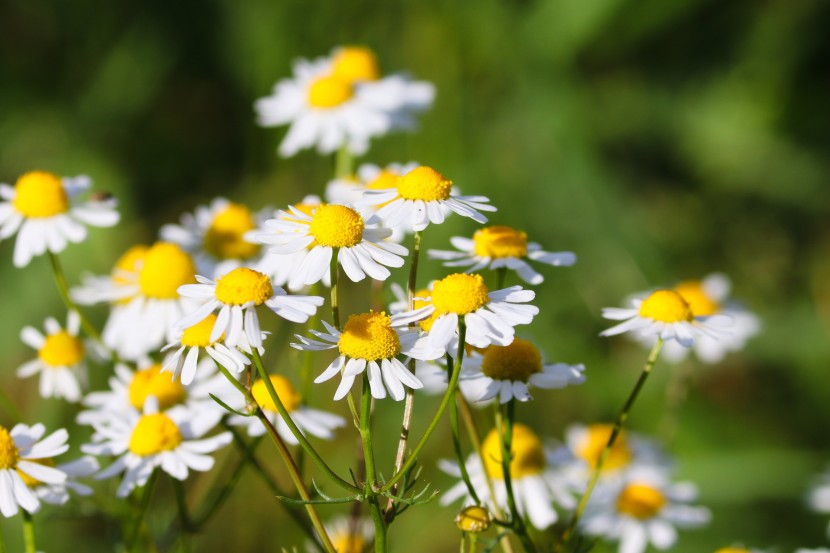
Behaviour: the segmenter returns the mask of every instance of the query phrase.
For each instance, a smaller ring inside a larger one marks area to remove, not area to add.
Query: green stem
[[[82,328],[86,334],[97,342],[103,344],[101,336],[97,329],[93,326],[80,310],[77,305],[71,298],[67,281],[58,256],[54,252],[48,251],[48,255],[57,287],[60,295],[65,305],[68,310],[77,312],[80,318]]]
[[[137,515],[131,532],[126,545],[126,549],[128,552],[132,551],[136,543],[141,527],[158,479],[158,470],[154,469],[147,483],[144,488]]]
[[[338,260],[339,248],[333,248],[332,258],[330,264],[330,279],[331,283],[330,296],[333,324],[336,329],[340,330],[339,304],[338,301]]]
[[[6,553],[6,546],[3,531],[3,527],[2,520],[0,520],[0,553]]]
[[[622,429],[631,409],[656,362],[663,345],[663,339],[659,337],[650,352],[642,371],[635,385],[615,420],[612,432],[607,443],[602,451],[588,483],[587,487],[578,504],[569,524],[563,532],[554,548],[555,553],[561,552],[564,546],[570,538],[580,519],[602,471],[603,466]]]
[[[35,538],[35,533],[34,529],[33,518],[31,514],[24,510],[22,511],[23,523],[23,529],[25,548],[25,553],[37,553]]]
[[[377,493],[376,471],[372,440],[371,415],[372,398],[368,375],[364,373],[362,391],[360,421],[360,433],[362,439],[366,478],[365,491],[375,531],[374,548],[376,553],[386,553],[386,524],[380,508]]]
[[[686,399],[689,386],[693,371],[693,363],[687,360],[678,366],[672,371],[670,380],[666,390],[666,404],[659,431],[662,443],[666,448],[671,449],[678,430],[681,409]]]
[[[190,551],[191,539],[191,533],[192,525],[186,501],[186,496],[183,482],[175,478],[172,478],[180,525],[180,549],[182,553],[186,553]]]
[[[450,420],[454,450],[461,474],[462,479],[467,487],[469,493],[476,505],[481,505],[481,501],[477,494],[469,476],[466,465],[466,460],[464,456],[460,439],[458,421],[458,401],[463,398],[461,392],[457,390],[455,399],[450,406]],[[450,366],[450,359],[447,355],[447,365]]]
[[[351,176],[353,173],[353,158],[347,144],[345,144],[336,152],[335,159],[335,178],[343,178]]]
[[[536,548],[529,536],[524,521],[519,512],[516,504],[512,482],[512,476],[510,467],[512,459],[512,438],[514,418],[515,400],[511,399],[507,404],[503,404],[497,407],[496,416],[496,427],[500,435],[502,468],[504,482],[509,511],[510,511],[512,527],[526,551],[530,553],[535,553]]]
[[[393,488],[396,484],[414,464],[419,453],[435,429],[440,419],[450,402],[454,400],[464,354],[464,348],[466,336],[466,327],[463,317],[460,316],[458,326],[459,337],[458,348],[455,363],[450,379],[447,390],[444,395],[437,411],[433,417],[423,435],[412,451],[408,458],[402,465],[399,471],[392,476],[380,490],[382,492],[386,492]]]
[[[501,267],[496,269],[497,281],[496,290],[503,289],[505,286],[506,278],[508,269],[505,267]]]

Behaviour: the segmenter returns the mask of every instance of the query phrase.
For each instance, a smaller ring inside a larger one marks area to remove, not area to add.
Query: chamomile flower
[[[14,187],[0,183],[0,241],[18,233],[12,261],[16,267],[25,267],[32,258],[48,251],[58,254],[64,250],[68,242],[80,243],[86,238],[87,232],[84,224],[99,227],[111,227],[119,221],[119,214],[115,209],[116,201],[110,198],[100,199],[80,204],[77,197],[92,185],[88,176],[66,177],[62,178],[52,173],[41,171],[33,171],[24,174],[18,178]]]
[[[477,230],[471,239],[460,237],[451,237],[451,244],[459,251],[428,250],[429,258],[443,260],[446,267],[468,267],[467,272],[477,272],[487,268],[493,270],[504,268],[515,271],[524,282],[535,285],[541,284],[545,278],[526,261],[529,260],[554,266],[572,266],[576,261],[576,256],[571,252],[545,252],[538,243],[528,242],[526,233],[506,226],[491,226]]]
[[[659,337],[666,341],[675,340],[682,346],[691,347],[699,334],[707,334],[716,339],[723,333],[723,328],[732,321],[723,315],[703,316],[696,316],[691,307],[681,294],[673,290],[655,290],[645,299],[634,298],[631,302],[632,308],[603,308],[603,317],[607,319],[625,321],[600,333],[601,336],[611,336],[630,331],[638,332],[643,336],[652,336]]]
[[[452,181],[431,167],[419,166],[389,184],[389,188],[367,190],[357,205],[374,207],[378,208],[370,223],[379,222],[388,228],[403,225],[416,231],[424,230],[430,223],[437,224],[443,223],[449,210],[483,224],[488,220],[480,211],[496,211],[496,207],[490,206],[488,197],[480,196],[459,196],[454,192]]]
[[[356,376],[367,370],[372,396],[382,400],[388,393],[397,402],[405,397],[404,386],[419,390],[423,385],[397,357],[401,355],[416,359],[435,359],[444,354],[442,350],[426,348],[417,331],[398,327],[386,313],[369,312],[350,316],[342,331],[324,322],[326,332],[310,331],[319,341],[296,335],[300,343],[291,343],[292,347],[303,350],[318,351],[337,348],[340,354],[314,382],[319,384],[340,374],[341,380],[334,396],[335,401],[341,399],[350,391]]]
[[[583,383],[585,379],[584,373],[584,365],[569,365],[564,363],[544,364],[539,349],[531,342],[517,337],[507,346],[490,345],[482,353],[474,352],[464,358],[460,377],[476,389],[475,401],[485,401],[498,397],[500,403],[505,403],[513,399],[520,401],[528,401],[532,398],[528,390],[529,386],[547,389],[556,389]]]
[[[335,430],[345,425],[345,421],[342,417],[320,410],[310,408],[303,405],[301,396],[287,379],[279,375],[270,375],[270,381],[283,405],[294,423],[304,435],[308,434],[323,439],[333,439]],[[290,444],[297,445],[298,441],[279,413],[276,404],[271,397],[264,381],[260,379],[256,381],[251,388],[251,392],[255,400],[282,438]],[[258,418],[237,416],[230,417],[231,424],[246,425],[249,436],[262,436],[265,432],[265,428]]]
[[[80,328],[80,315],[75,311],[69,311],[65,330],[54,318],[45,319],[46,336],[31,326],[24,327],[21,333],[21,340],[31,347],[37,350],[37,359],[25,363],[17,369],[17,376],[24,378],[40,373],[39,391],[42,398],[63,398],[71,402],[78,402],[81,397],[81,382],[86,380],[85,348],[84,343],[78,336]]]
[[[104,479],[125,473],[116,493],[117,497],[125,497],[136,487],[144,486],[154,470],[159,468],[177,480],[186,480],[190,470],[204,472],[213,468],[214,460],[209,454],[230,443],[232,437],[229,431],[201,440],[219,421],[223,415],[220,411],[203,411],[196,413],[180,406],[160,413],[156,396],[148,396],[142,413],[133,409],[121,412],[112,412],[108,421],[97,421],[93,423],[95,430],[91,443],[82,446],[82,452],[100,456],[118,456],[108,467],[96,475],[96,479]]]
[[[77,481],[78,478],[86,478],[91,476],[99,470],[99,465],[96,459],[90,456],[84,456],[73,461],[62,463],[55,465],[51,458],[40,459],[35,462],[54,468],[66,475],[66,480],[59,483],[52,483],[44,482],[25,474],[21,474],[23,481],[37,497],[42,502],[53,505],[62,505],[68,502],[70,490],[80,496],[88,496],[92,494],[92,489],[88,486]]]
[[[309,285],[320,281],[330,270],[331,259],[336,249],[338,262],[351,281],[358,282],[368,276],[376,280],[385,280],[391,274],[387,267],[401,268],[408,251],[405,247],[383,240],[392,234],[387,228],[368,228],[360,214],[348,206],[327,204],[315,207],[309,215],[295,208],[289,207],[290,214],[281,211],[276,219],[269,220],[266,224],[270,232],[256,234],[255,239],[259,242],[270,246],[269,251],[276,254],[289,254],[308,249],[308,254],[296,269],[290,280],[289,286],[301,284]]]
[[[466,327],[466,344],[481,348],[494,344],[506,346],[514,340],[514,325],[529,324],[538,312],[538,307],[526,304],[535,298],[535,292],[516,286],[490,292],[485,284],[482,276],[457,273],[446,277],[433,283],[429,298],[423,300],[424,305],[411,311],[394,315],[393,320],[395,325],[405,324],[421,321],[421,328],[428,333],[428,343],[431,348],[440,348],[454,356],[457,349],[459,319],[463,317]]]
[[[196,270],[192,257],[179,246],[168,242],[158,242],[149,247],[137,246],[130,249],[118,261],[110,277],[87,278],[82,287],[73,291],[73,296],[78,303],[88,304],[106,301],[111,303],[112,309],[103,332],[103,342],[123,359],[136,360],[149,353],[156,351],[175,335],[173,324],[198,305],[193,300],[179,296],[178,291],[179,286],[196,282]]]
[[[58,456],[67,451],[68,432],[64,429],[57,430],[44,439],[45,427],[41,424],[32,425],[17,424],[10,431],[0,424],[0,514],[7,518],[16,515],[20,508],[31,514],[39,511],[40,503],[38,497],[26,483],[26,479],[33,479],[44,484],[60,485],[68,479],[66,473],[42,461]]]
[[[697,494],[694,486],[689,483],[671,483],[663,471],[655,470],[637,470],[617,485],[596,491],[588,502],[582,524],[585,534],[619,542],[618,552],[623,553],[644,553],[650,544],[661,550],[667,549],[675,544],[677,537],[677,528],[695,528],[706,524],[711,519],[708,509],[691,505]]]
[[[188,328],[202,321],[215,310],[219,310],[209,337],[212,342],[218,341],[224,335],[225,346],[232,347],[243,345],[258,349],[262,347],[262,336],[256,307],[264,305],[281,317],[292,322],[302,323],[315,313],[318,307],[323,304],[323,298],[318,296],[288,295],[283,288],[273,286],[271,279],[263,273],[242,266],[213,281],[198,275],[199,284],[182,286],[178,292],[183,296],[193,298],[203,302],[201,306],[179,321],[178,328]]]
[[[335,179],[329,182],[326,187],[325,198],[328,203],[350,205],[357,203],[362,197],[365,190],[370,189],[374,190],[392,188],[396,186],[397,178],[409,172],[419,166],[415,161],[404,164],[394,163],[389,164],[384,167],[369,163],[362,164],[357,168],[356,175],[351,177]],[[369,209],[360,213],[365,216],[369,215],[375,210]]]
[[[358,520],[356,526],[353,527],[352,520],[348,517],[342,516],[333,519],[325,523],[324,527],[335,549],[339,553],[362,553],[371,547],[374,537],[374,527],[370,519],[362,518]],[[318,547],[309,545],[307,549],[310,553],[318,551]]]
[[[553,452],[544,447],[538,436],[527,426],[514,423],[511,444],[510,477],[516,505],[521,515],[527,517],[534,527],[544,529],[555,523],[559,519],[553,504],[558,504],[567,510],[577,506],[573,494],[576,490],[559,472]],[[504,511],[508,509],[506,486],[504,480],[501,443],[498,433],[494,428],[482,442],[482,455],[472,454],[465,463],[472,484],[481,500],[492,510],[495,504]],[[443,506],[464,497],[465,504],[472,504],[466,485],[462,480],[450,488],[440,500]],[[460,478],[461,472],[456,462],[444,460],[439,463],[439,468],[450,475]],[[495,497],[491,496],[487,482],[488,476],[492,481]]]
[[[253,262],[259,256],[260,246],[245,239],[246,233],[254,229],[268,218],[268,209],[256,214],[247,207],[239,203],[231,202],[224,198],[216,198],[207,206],[198,206],[192,214],[183,214],[179,225],[173,224],[164,225],[159,232],[162,240],[177,244],[193,256],[199,273],[217,277],[231,269]]]

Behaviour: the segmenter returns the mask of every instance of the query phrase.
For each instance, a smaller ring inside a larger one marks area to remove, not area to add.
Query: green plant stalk
[[[126,550],[129,552],[133,551],[137,539],[153,494],[158,478],[158,470],[154,469],[149,478],[141,498],[137,515],[133,527],[126,544]]]
[[[465,457],[463,453],[460,437],[458,422],[458,403],[459,397],[463,397],[459,391],[456,391],[456,396],[450,406],[450,420],[454,450],[461,474],[463,480],[473,501],[480,506],[482,503],[471,481],[467,470]],[[450,358],[447,354],[447,366],[450,366]]]
[[[86,334],[97,342],[103,345],[102,337],[98,331],[89,321],[71,298],[67,281],[58,256],[49,250],[48,255],[51,265],[54,278],[60,295],[67,309],[78,313],[80,318],[82,328]]]
[[[603,466],[627,419],[631,409],[656,362],[663,345],[663,338],[659,338],[652,348],[641,373],[626,401],[615,420],[612,432],[607,443],[601,453],[584,493],[579,502],[569,524],[565,529],[554,547],[554,552],[559,553],[570,538],[580,520],[586,505],[595,487],[601,473]]]
[[[35,533],[32,515],[26,511],[22,510],[24,542],[25,546],[25,553],[37,553],[35,538]]]
[[[514,532],[518,537],[524,549],[529,553],[536,553],[536,547],[527,532],[527,528],[517,508],[512,483],[512,476],[510,467],[512,459],[512,437],[515,414],[515,400],[511,399],[507,404],[498,405],[496,412],[496,427],[500,437],[502,469],[507,500],[511,518],[511,525]]]
[[[505,286],[506,278],[508,269],[505,267],[501,267],[497,269],[496,268],[497,280],[496,290],[503,289]]]
[[[351,176],[353,172],[353,157],[348,149],[348,145],[345,144],[339,148],[335,155],[335,167],[334,174],[335,178],[343,178]]]
[[[444,395],[438,409],[421,438],[406,461],[402,465],[399,471],[392,476],[384,485],[380,491],[384,493],[392,489],[395,485],[415,463],[417,456],[435,429],[441,417],[451,401],[455,400],[454,399],[464,355],[464,348],[466,336],[466,326],[462,315],[459,319],[458,327],[459,337],[457,354],[454,367],[450,379],[447,390]]]
[[[364,486],[366,496],[375,531],[374,546],[375,553],[386,553],[387,549],[386,536],[386,524],[378,501],[377,490],[376,471],[372,440],[371,417],[371,409],[372,399],[368,375],[364,372],[361,405],[360,431],[363,447],[363,454],[365,465],[366,480]]]
[[[180,538],[180,550],[184,553],[189,553],[191,546],[191,535],[192,525],[186,501],[186,495],[183,482],[175,478],[171,477],[173,485],[181,531]]]
[[[331,283],[330,296],[333,324],[337,330],[341,330],[340,323],[338,295],[338,260],[339,248],[333,248],[332,258],[330,264],[330,279]]]
[[[244,395],[247,404],[254,409],[254,415],[261,421],[270,437],[277,448],[287,468],[292,481],[301,497],[305,501],[310,501],[310,497],[288,448],[249,390],[236,381],[226,368],[217,362],[218,368],[232,384]],[[327,553],[337,553],[334,548],[321,520],[313,504],[306,503],[305,508],[324,548]],[[255,357],[258,363],[258,368],[275,402],[280,402],[271,384],[270,379],[262,366],[257,350],[253,349]],[[286,409],[279,403],[283,411]]]

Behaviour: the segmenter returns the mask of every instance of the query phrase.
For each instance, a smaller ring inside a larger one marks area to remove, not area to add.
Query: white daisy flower
[[[73,297],[80,305],[107,301],[112,304],[111,312],[102,334],[104,343],[123,359],[136,360],[149,353],[157,351],[175,336],[174,323],[199,305],[192,300],[178,296],[178,287],[196,282],[196,270],[192,257],[179,246],[168,242],[158,242],[149,247],[137,246],[132,248],[119,259],[110,277],[86,278],[83,286],[73,291]]]
[[[42,502],[53,505],[63,505],[69,501],[69,490],[81,496],[90,496],[93,491],[90,487],[77,481],[78,478],[84,478],[92,476],[100,468],[96,458],[89,456],[84,456],[75,460],[55,465],[51,458],[39,459],[34,462],[57,469],[66,475],[66,480],[58,483],[47,483],[22,473],[21,476],[24,482],[38,498]]]
[[[415,162],[409,162],[405,164],[391,163],[383,167],[369,163],[360,164],[354,177],[335,179],[329,182],[326,187],[325,198],[328,203],[350,205],[357,203],[362,197],[364,192],[368,189],[377,190],[381,189],[394,188],[397,182],[397,178],[411,171],[420,165]],[[367,210],[368,212],[361,211],[362,215],[367,216],[375,210]]]
[[[310,216],[290,206],[290,213],[280,212],[277,218],[265,222],[269,232],[255,234],[257,242],[270,246],[269,251],[276,254],[290,254],[308,249],[306,257],[296,269],[289,282],[289,287],[313,284],[320,281],[330,270],[331,259],[335,248],[338,252],[338,263],[351,281],[358,282],[368,276],[376,280],[386,280],[391,274],[387,267],[402,267],[408,251],[405,247],[383,240],[392,234],[387,228],[367,228],[361,215],[351,207],[327,204],[314,208]]]
[[[45,484],[60,485],[68,479],[66,473],[43,462],[67,451],[68,432],[64,429],[59,429],[44,439],[45,427],[41,424],[36,424],[31,427],[23,424],[17,424],[9,431],[0,424],[0,514],[7,518],[16,515],[20,508],[31,514],[39,511],[40,505],[38,497],[26,483],[25,478],[33,479]]]
[[[631,300],[632,308],[603,308],[603,317],[612,320],[622,320],[625,321],[600,333],[601,336],[610,336],[632,331],[638,332],[643,336],[652,336],[659,337],[666,341],[676,340],[682,347],[691,347],[699,335],[704,334],[716,339],[725,333],[724,328],[730,325],[732,319],[722,315],[696,316],[688,303],[681,294],[673,290],[656,290],[644,299],[635,298]]]
[[[472,219],[481,224],[487,223],[487,218],[479,211],[496,211],[495,207],[489,205],[489,198],[482,196],[460,196],[455,193],[452,181],[431,167],[419,166],[397,179],[392,187],[378,190],[366,190],[363,197],[356,205],[361,206],[373,206],[378,209],[368,223],[381,223],[388,228],[403,225],[416,231],[424,230],[430,223],[441,224],[448,214],[448,210]]]
[[[577,261],[573,252],[545,252],[538,243],[528,242],[526,233],[506,226],[491,226],[477,230],[471,239],[460,237],[451,238],[451,244],[459,251],[428,250],[428,256],[433,259],[444,260],[447,267],[468,267],[466,272],[477,272],[487,268],[493,270],[504,268],[515,271],[524,282],[535,285],[541,284],[545,279],[526,260],[535,261],[553,266],[571,266]]]
[[[559,518],[553,504],[557,504],[566,509],[572,509],[577,505],[573,493],[577,490],[560,474],[552,451],[544,447],[538,436],[527,426],[518,423],[513,425],[511,445],[510,477],[517,509],[521,515],[527,517],[532,525],[539,529],[549,528]],[[495,504],[504,511],[508,510],[507,495],[502,464],[502,454],[500,437],[494,428],[482,442],[481,456],[475,453],[468,457],[466,468],[471,482],[480,500],[493,511]],[[450,488],[439,501],[443,506],[463,497],[465,506],[473,503],[465,484],[462,480]],[[461,472],[456,462],[444,460],[439,462],[439,468],[450,475],[460,478]],[[488,475],[492,482],[496,500],[491,496],[487,482]]]
[[[662,470],[639,470],[632,473],[618,485],[596,490],[589,500],[581,524],[583,531],[589,535],[619,542],[619,553],[644,553],[650,544],[661,551],[674,545],[677,538],[677,528],[694,528],[707,524],[711,517],[708,509],[689,505],[697,496],[695,487],[689,483],[670,483]]]
[[[584,373],[584,365],[569,365],[564,363],[544,364],[541,353],[533,343],[517,337],[507,346],[490,345],[481,353],[474,351],[463,359],[461,378],[476,388],[475,401],[485,401],[498,397],[501,404],[512,400],[525,401],[533,399],[528,390],[529,386],[547,389],[556,389],[583,383],[585,379]]]
[[[270,210],[263,210],[256,214],[244,205],[230,201],[225,198],[216,198],[207,206],[198,206],[193,213],[186,213],[181,217],[180,224],[166,224],[160,230],[160,239],[177,244],[194,257],[198,273],[215,277],[245,264],[250,264],[260,255],[260,246],[245,239],[246,233],[255,229],[269,217]]]
[[[388,393],[397,402],[405,397],[404,386],[419,390],[423,385],[397,357],[401,355],[416,359],[435,359],[444,354],[441,350],[426,348],[417,331],[399,327],[384,313],[369,312],[350,316],[342,332],[323,321],[327,332],[311,331],[319,340],[315,340],[296,335],[299,342],[290,345],[300,350],[317,351],[338,348],[340,354],[314,382],[322,383],[340,374],[341,380],[334,396],[335,401],[341,399],[350,391],[356,377],[367,369],[372,396],[377,399],[384,399]]]
[[[186,480],[190,470],[205,472],[213,467],[214,459],[208,455],[226,445],[233,439],[229,431],[204,439],[200,439],[216,425],[223,415],[219,410],[194,412],[180,406],[160,413],[155,396],[148,396],[142,415],[136,410],[112,412],[109,421],[94,421],[93,443],[82,445],[82,451],[94,455],[119,456],[116,460],[94,478],[103,479],[125,473],[116,493],[117,497],[125,497],[136,487],[143,487],[157,466],[177,480]]]
[[[334,430],[345,425],[345,421],[342,417],[320,410],[310,408],[303,405],[301,396],[287,379],[279,375],[270,375],[270,380],[280,400],[295,424],[304,435],[309,434],[318,438],[330,440],[334,437]],[[256,402],[284,440],[290,444],[297,445],[298,441],[278,411],[277,407],[270,395],[264,381],[261,379],[256,381],[251,388],[251,392]],[[264,434],[266,429],[257,417],[245,417],[234,415],[229,420],[231,424],[240,425],[246,425],[249,436],[260,436]]]
[[[65,330],[54,318],[47,318],[44,325],[46,332],[46,336],[31,326],[24,327],[21,332],[21,340],[29,346],[37,350],[38,355],[37,359],[25,363],[17,369],[17,377],[26,378],[40,373],[39,391],[42,398],[63,398],[71,402],[78,402],[81,397],[81,382],[86,382],[85,345],[78,335],[80,328],[80,315],[75,311],[69,311]]]
[[[357,520],[356,528],[353,524],[351,517],[341,516],[324,523],[325,530],[330,539],[335,550],[339,553],[362,553],[370,548],[374,539],[374,526],[371,520],[366,518],[361,518]],[[316,545],[309,544],[306,549],[310,553],[316,553],[320,548]]]
[[[197,275],[198,284],[180,286],[179,292],[182,296],[196,299],[203,302],[201,306],[180,320],[177,324],[178,329],[191,327],[202,321],[218,308],[218,314],[209,337],[210,342],[217,342],[224,334],[224,344],[230,348],[245,344],[252,348],[262,348],[262,334],[256,308],[263,304],[279,316],[292,322],[303,323],[316,313],[317,308],[323,304],[323,298],[318,296],[288,295],[284,289],[275,286],[267,275],[249,268],[239,267],[214,281]]]
[[[458,273],[446,277],[433,283],[430,298],[423,300],[425,306],[393,316],[394,325],[399,325],[422,321],[421,328],[428,333],[428,343],[431,348],[440,348],[454,356],[457,348],[459,318],[463,317],[466,327],[466,344],[481,348],[494,344],[506,346],[514,340],[514,326],[530,323],[539,310],[536,306],[525,304],[535,298],[535,292],[515,286],[492,292],[488,290],[481,275],[475,274],[471,275]]]
[[[47,251],[57,254],[64,250],[68,242],[79,243],[86,239],[87,232],[84,224],[99,227],[109,227],[118,223],[120,215],[115,211],[116,201],[111,198],[97,199],[80,204],[77,197],[92,185],[88,176],[67,177],[61,178],[54,174],[41,171],[32,171],[19,177],[14,187],[0,183],[0,241],[18,233],[12,261],[16,267],[25,267],[34,256],[41,255]]]

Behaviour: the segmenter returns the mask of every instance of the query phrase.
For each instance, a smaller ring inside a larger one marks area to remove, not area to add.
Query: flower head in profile
[[[723,333],[723,329],[731,323],[731,319],[722,315],[704,316],[696,316],[687,300],[678,291],[663,289],[653,292],[644,299],[634,298],[631,303],[632,308],[603,308],[603,317],[607,319],[625,321],[600,333],[601,336],[610,336],[624,333],[629,331],[636,332],[643,336],[656,336],[666,341],[675,340],[683,347],[691,347],[699,334],[707,334],[716,339]]]
[[[435,359],[443,355],[443,350],[426,347],[424,340],[419,340],[419,333],[394,324],[392,319],[385,313],[370,312],[350,316],[342,331],[324,322],[326,332],[311,331],[317,340],[296,336],[299,342],[290,344],[296,349],[316,351],[338,348],[339,355],[314,382],[319,384],[340,374],[341,380],[334,396],[335,400],[342,399],[350,390],[357,376],[367,370],[372,396],[382,400],[388,394],[398,402],[405,397],[404,386],[419,390],[423,385],[398,358],[402,355],[414,359]]]
[[[455,192],[452,181],[431,167],[419,166],[394,180],[388,179],[388,188],[370,189],[366,190],[361,200],[355,205],[373,207],[377,210],[369,223],[379,222],[386,227],[392,228],[403,225],[406,230],[422,231],[430,224],[442,224],[449,212],[454,212],[482,224],[486,223],[487,219],[480,211],[496,211],[496,207],[490,206],[488,197],[480,196],[460,196]]]
[[[256,308],[264,305],[281,317],[292,322],[304,322],[315,313],[318,307],[323,304],[323,298],[318,296],[288,295],[283,288],[274,286],[269,276],[244,266],[231,271],[215,281],[197,275],[198,284],[186,285],[179,288],[179,293],[183,296],[201,301],[202,305],[180,320],[176,326],[180,329],[187,329],[205,320],[209,315],[219,310],[208,339],[213,344],[224,335],[224,344],[229,347],[245,346],[257,349],[262,348],[262,334]]]
[[[39,391],[42,398],[63,398],[71,402],[78,402],[81,397],[81,384],[86,378],[86,351],[84,343],[78,336],[80,328],[80,315],[75,311],[68,312],[66,328],[62,328],[54,318],[48,318],[45,322],[46,335],[31,326],[24,327],[21,333],[21,340],[29,346],[37,350],[37,358],[23,364],[17,371],[17,376],[24,378],[40,373]]]
[[[491,345],[479,353],[475,351],[464,358],[460,378],[468,382],[471,388],[476,390],[475,401],[485,401],[498,397],[499,403],[505,403],[513,399],[520,401],[528,401],[532,398],[528,390],[530,386],[545,389],[555,389],[583,383],[585,379],[584,373],[584,365],[569,365],[564,363],[548,364],[543,363],[541,351],[531,342],[517,337],[507,346]]]
[[[69,242],[80,243],[86,238],[87,232],[85,226],[110,227],[119,222],[119,213],[115,210],[116,202],[111,198],[96,199],[83,203],[79,201],[78,196],[89,189],[91,182],[88,176],[66,177],[62,178],[52,173],[41,171],[33,171],[24,174],[18,178],[14,186],[0,183],[0,240],[18,234],[12,261],[16,267],[26,267],[32,258],[48,251],[56,254],[62,252]]]
[[[313,284],[323,279],[330,270],[331,261],[336,249],[338,263],[351,281],[358,282],[368,276],[376,280],[386,280],[391,274],[387,267],[399,268],[405,263],[402,257],[409,253],[405,247],[383,240],[392,234],[388,228],[368,228],[363,218],[356,210],[344,205],[324,204],[315,207],[307,214],[291,206],[288,212],[279,212],[277,218],[266,222],[267,231],[255,234],[255,240],[269,246],[269,253],[278,255],[293,254],[304,250],[308,252],[289,280],[289,287]]]
[[[36,483],[59,486],[67,481],[67,473],[55,467],[51,459],[66,452],[68,448],[68,432],[64,429],[58,430],[44,438],[45,428],[41,423],[33,425],[17,424],[10,431],[0,424],[0,514],[7,518],[16,515],[21,508],[29,513],[36,513],[40,507],[38,495],[28,483]]]
[[[577,504],[572,494],[577,491],[561,473],[552,451],[544,447],[539,437],[527,425],[513,424],[509,469],[514,496],[519,513],[528,518],[533,527],[544,529],[555,523],[558,518],[554,503],[571,510]],[[481,456],[472,453],[466,461],[466,468],[473,486],[482,501],[492,510],[495,505],[504,510],[508,509],[506,487],[504,481],[501,438],[494,428],[482,442]],[[446,505],[463,497],[465,505],[473,503],[465,484],[462,480],[449,489],[441,499],[441,504]],[[442,471],[459,478],[462,474],[456,462],[443,460],[438,464]],[[488,476],[492,481],[495,498],[491,496],[487,482]]]
[[[362,553],[367,550],[371,546],[374,539],[374,526],[371,520],[366,518],[360,518],[355,526],[349,517],[342,516],[332,519],[324,524],[325,530],[330,538],[335,550],[339,553]],[[318,551],[318,546],[309,544],[307,551],[311,553]]]
[[[491,226],[476,230],[472,239],[461,237],[451,237],[451,243],[458,251],[428,250],[429,258],[443,260],[446,267],[468,267],[467,272],[476,272],[486,269],[494,270],[504,268],[515,271],[524,282],[535,285],[541,284],[545,278],[527,262],[532,261],[554,266],[572,266],[576,261],[576,256],[571,252],[545,252],[538,243],[528,241],[526,233],[506,226]]]

